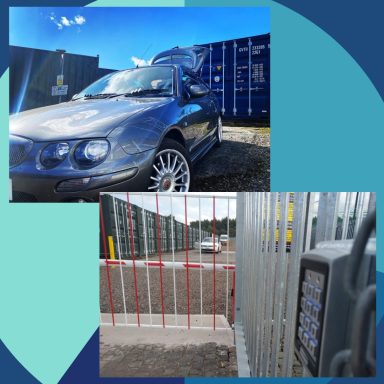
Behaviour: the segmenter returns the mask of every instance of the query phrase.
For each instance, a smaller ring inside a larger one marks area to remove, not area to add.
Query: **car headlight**
[[[40,156],[40,160],[43,165],[47,168],[53,168],[64,160],[69,152],[69,144],[64,142],[62,143],[58,143],[50,144],[43,149]]]
[[[90,140],[88,141],[84,141],[79,144],[76,148],[74,156],[77,163],[82,166],[94,166],[104,161],[108,155],[110,147],[108,140]]]

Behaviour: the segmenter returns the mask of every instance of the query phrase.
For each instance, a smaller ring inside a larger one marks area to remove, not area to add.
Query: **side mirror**
[[[198,97],[202,97],[208,95],[209,91],[208,88],[203,85],[199,84],[191,85],[189,88],[189,92],[191,96],[196,98]]]
[[[75,99],[77,99],[75,98],[79,95],[78,94],[74,94],[71,99],[73,101]]]

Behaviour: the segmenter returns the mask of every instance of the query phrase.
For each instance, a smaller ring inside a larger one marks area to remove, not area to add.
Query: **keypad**
[[[322,296],[322,290],[319,288],[315,288],[314,294],[313,296],[315,301],[319,303],[321,302]]]
[[[319,343],[320,331],[320,323],[321,314],[324,285],[324,275],[307,269],[305,271],[304,280],[301,287],[302,295],[300,303],[299,322],[298,336],[301,342],[315,361]]]

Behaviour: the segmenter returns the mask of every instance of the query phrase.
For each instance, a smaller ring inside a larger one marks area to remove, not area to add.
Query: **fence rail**
[[[162,267],[168,269],[173,269],[173,268],[177,270],[189,268],[209,270],[217,270],[215,271],[224,270],[235,270],[235,264],[227,264],[197,263],[169,262],[151,261],[143,261],[141,260],[134,263],[133,260],[100,260],[99,264],[102,266],[112,265],[113,266],[120,265],[123,267],[132,268],[135,263],[136,268],[144,268],[148,267],[151,268],[155,268]]]

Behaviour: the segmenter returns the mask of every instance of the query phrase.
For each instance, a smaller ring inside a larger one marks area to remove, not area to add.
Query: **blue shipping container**
[[[269,124],[270,118],[270,34],[262,35],[206,44],[198,44],[210,48],[210,53],[206,59],[202,69],[201,75],[204,80],[216,94],[220,102],[222,114],[225,119],[245,119],[254,120],[261,123]]]

